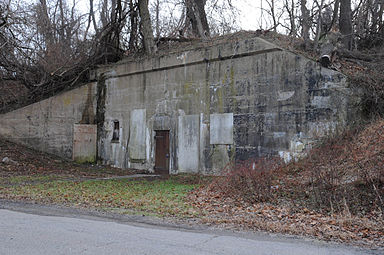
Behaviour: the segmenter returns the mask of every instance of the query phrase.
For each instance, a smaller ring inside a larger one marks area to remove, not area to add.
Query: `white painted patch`
[[[233,144],[233,113],[226,113],[222,114],[211,114],[210,117],[210,144]]]
[[[130,126],[130,130],[129,147],[128,145],[130,159],[138,159],[142,160],[146,159],[146,109],[137,109],[131,111]]]
[[[295,91],[289,91],[285,92],[281,91],[278,91],[278,99],[276,100],[280,101],[284,101],[290,99],[295,93]]]
[[[187,115],[183,116],[178,116],[178,154],[177,152],[179,172],[198,172],[199,160],[199,115]]]

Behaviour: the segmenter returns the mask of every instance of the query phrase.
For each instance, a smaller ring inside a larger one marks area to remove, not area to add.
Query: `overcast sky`
[[[260,28],[260,12],[262,4],[263,3],[259,0],[240,0],[236,1],[233,1],[233,3],[240,11],[242,15],[241,19],[239,19],[239,24],[242,29],[247,30],[255,30]]]
[[[231,2],[235,7],[239,9],[240,13],[240,17],[238,17],[238,22],[241,29],[248,30],[255,30],[259,28],[260,28],[260,8],[262,5],[262,0],[235,0]],[[78,5],[81,10],[85,10],[82,12],[88,12],[89,8],[89,0],[77,0]],[[154,0],[149,0],[152,1]]]
[[[271,20],[267,11],[269,7],[266,0],[232,0],[231,2],[233,6],[239,10],[239,15],[240,16],[236,17],[240,29],[247,30],[254,30],[262,28],[264,29],[268,29],[272,27]],[[80,9],[84,10],[84,13],[89,10],[89,0],[77,0],[78,5]],[[276,13],[280,15],[282,11],[283,0],[275,0],[276,9]],[[310,10],[314,4],[312,0],[307,0],[307,6]],[[352,5],[356,6],[356,0],[352,0]],[[279,27],[280,32],[284,32],[282,27]],[[169,9],[165,10],[161,10],[165,12],[170,11]],[[286,15],[283,15],[281,19],[286,18]],[[151,2],[156,0],[149,0],[151,4]],[[226,0],[217,0],[220,1],[228,1]],[[224,12],[222,15],[226,15]],[[283,23],[283,20],[279,20]],[[98,1],[94,1],[95,3]],[[262,12],[262,8],[264,11]],[[209,12],[209,10],[206,11]]]

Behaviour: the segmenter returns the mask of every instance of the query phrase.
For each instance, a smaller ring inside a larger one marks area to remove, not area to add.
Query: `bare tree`
[[[340,3],[340,14],[339,23],[340,31],[343,36],[342,41],[343,44],[346,49],[351,50],[352,48],[353,33],[352,26],[351,5],[351,0],[341,0]]]
[[[298,35],[297,34],[296,22],[295,7],[296,4],[294,0],[285,0],[284,5],[284,7],[288,14],[290,24],[289,31],[289,35],[294,36]]]
[[[309,36],[310,26],[310,22],[309,11],[306,6],[307,2],[306,0],[301,0],[300,5],[301,3],[301,17],[302,33],[302,37],[304,41],[304,47],[306,50],[309,49],[310,35]]]
[[[269,28],[267,27],[268,30],[272,30],[275,32],[277,32],[277,28],[281,25],[280,22],[281,17],[282,17],[284,12],[283,10],[279,10],[277,3],[279,3],[274,0],[265,0],[268,6],[268,9],[264,9],[260,10],[263,12],[263,11],[267,12],[269,16],[272,21],[271,28]]]
[[[335,0],[334,5],[332,18],[331,25],[331,29],[336,27],[336,25],[339,15],[338,16],[339,12],[340,0]]]
[[[156,17],[155,20],[156,36],[158,39],[160,36],[160,0],[156,0],[155,5],[155,13]]]
[[[322,12],[324,5],[324,0],[321,0],[320,5],[317,0],[315,0],[315,2],[318,7],[318,12],[317,19],[316,30],[314,42],[314,49],[317,50],[318,48],[319,41],[321,36],[322,24]]]
[[[137,48],[137,43],[138,23],[138,7],[136,3],[132,0],[129,0],[129,13],[130,25],[130,29],[129,44],[128,46],[131,51],[135,51]]]
[[[96,22],[94,8],[94,2],[93,0],[89,0],[89,3],[90,11],[88,15],[88,22],[84,35],[84,39],[82,40],[86,40],[87,36],[88,36],[88,32],[92,22],[94,30],[97,34],[98,30],[98,28]]]
[[[156,46],[154,42],[153,32],[150,14],[148,8],[148,0],[139,0],[139,10],[141,21],[141,29],[143,37],[144,50],[149,54],[152,54],[156,52]]]
[[[356,8],[352,12],[352,21],[354,29],[353,30],[354,36],[355,34],[357,44],[364,47],[370,47],[382,44],[384,40],[383,24],[384,8],[384,3],[379,0],[361,0]]]
[[[186,23],[187,27],[189,24],[192,28],[192,31],[193,35],[198,37],[205,38],[209,37],[210,35],[210,30],[209,28],[207,19],[205,9],[206,0],[185,0],[185,5],[187,10],[186,13],[186,19],[187,17]]]
[[[6,25],[7,21],[8,12],[9,4],[0,5],[0,28]]]

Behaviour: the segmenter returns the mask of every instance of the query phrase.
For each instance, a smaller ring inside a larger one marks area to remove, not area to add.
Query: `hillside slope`
[[[346,133],[341,136],[329,139],[308,153],[308,157],[286,165],[278,160],[263,159],[255,161],[244,162],[235,166],[229,166],[227,175],[217,178],[210,183],[193,192],[190,197],[194,206],[210,212],[202,221],[225,226],[236,226],[242,228],[309,236],[314,236],[321,239],[355,243],[359,245],[369,245],[384,247],[384,216],[383,212],[384,184],[384,120],[380,119],[368,125],[364,129]]]

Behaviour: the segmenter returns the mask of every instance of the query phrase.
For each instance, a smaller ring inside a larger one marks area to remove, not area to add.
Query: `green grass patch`
[[[21,175],[21,176],[1,177],[0,178],[0,185],[20,185],[32,183],[36,183],[49,182],[62,179],[62,177],[54,175]]]
[[[188,193],[193,189],[199,186],[199,184],[184,177],[171,177],[167,179],[143,180],[122,179],[114,180],[91,180],[79,182],[67,181],[54,181],[46,183],[4,187],[0,188],[0,197],[11,199],[23,199],[36,201],[44,203],[64,204],[66,205],[104,209],[125,212],[129,212],[133,210],[139,213],[145,213],[150,215],[165,216],[188,217],[195,217],[199,215],[199,211],[189,205],[186,200]]]

